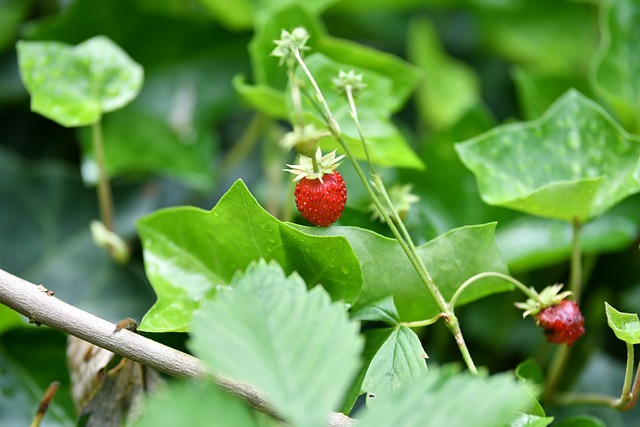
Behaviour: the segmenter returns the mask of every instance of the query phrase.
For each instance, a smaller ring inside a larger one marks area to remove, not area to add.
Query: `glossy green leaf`
[[[619,339],[629,344],[636,344],[640,343],[640,321],[637,314],[619,312],[605,301],[605,310],[606,312],[608,325]]]
[[[34,42],[20,41],[17,45],[21,76],[24,83],[31,96],[31,109],[67,127],[90,125],[99,120],[103,114],[123,107],[136,97],[143,83],[143,69],[106,36],[96,36],[76,46],[72,46],[58,42]]]
[[[507,224],[500,226],[496,234],[496,240],[505,261],[512,272],[521,271],[528,271],[538,268],[553,265],[569,259],[572,249],[572,226],[565,221],[527,216],[523,216]],[[617,251],[625,248],[635,241],[638,231],[637,223],[626,216],[612,211],[586,224],[581,230],[580,242],[583,254],[598,254]]]
[[[535,215],[566,220],[576,218],[583,222],[601,214],[629,195],[640,191],[640,166],[638,162],[640,155],[640,139],[628,134],[597,104],[575,91],[569,91],[552,106],[541,119],[530,122],[504,125],[463,143],[455,144],[463,163],[475,174],[482,197],[487,203],[511,208]]]
[[[364,74],[363,80],[368,86],[357,96],[358,115],[362,129],[365,129],[369,154],[373,162],[381,166],[424,169],[422,162],[412,150],[398,129],[392,124],[389,114],[389,101],[392,94],[392,83],[390,79],[372,71],[339,63],[321,54],[316,53],[306,58],[306,64],[321,89],[329,107],[354,155],[358,158],[364,160],[366,156],[357,128],[349,113],[349,106],[346,98],[333,89],[335,79],[341,70],[349,69]],[[303,99],[304,109],[312,114],[307,116],[310,121],[314,121],[318,128],[327,128],[324,119],[314,108],[308,99]],[[340,146],[336,141],[327,140],[321,144],[325,150],[337,149],[341,151]],[[288,98],[290,116],[294,116],[295,112]],[[298,70],[298,78],[304,79],[302,72]]]
[[[428,371],[426,362],[427,356],[418,337],[412,330],[405,326],[399,326],[390,330],[389,335],[370,362],[361,386],[362,392],[367,394],[368,400],[372,401],[395,389],[404,383],[424,376]]]
[[[471,68],[463,63],[452,58],[445,52],[432,22],[424,19],[416,19],[411,23],[408,36],[408,54],[412,61],[422,69],[425,76],[418,91],[418,96],[417,100],[422,119],[436,129],[446,128],[458,122],[468,109],[477,103],[480,99],[480,93],[479,80]]]
[[[25,324],[25,321],[23,317],[15,311],[3,305],[0,305],[0,334],[9,329]]]
[[[339,405],[346,388],[357,371],[359,354],[362,349],[358,322],[350,322],[343,304],[332,303],[326,291],[320,286],[308,291],[302,278],[296,274],[286,277],[280,266],[273,262],[268,265],[263,261],[249,267],[245,273],[235,276],[229,289],[221,289],[215,300],[206,304],[194,319],[191,348],[215,372],[255,385],[266,397],[277,413],[295,426],[321,426],[325,424],[328,413]]]
[[[3,242],[12,242],[10,246],[0,243],[0,264],[6,271],[37,284],[41,283],[55,292],[56,296],[66,302],[108,320],[116,322],[126,317],[140,318],[153,301],[153,294],[145,279],[141,266],[133,263],[126,266],[119,266],[113,262],[105,251],[94,244],[90,232],[89,223],[98,217],[95,191],[84,186],[77,171],[60,162],[53,161],[29,162],[6,150],[0,150],[0,170],[4,171],[0,184],[0,200],[11,200],[0,211],[0,234]],[[132,236],[134,216],[156,208],[163,193],[162,187],[158,185],[158,193],[151,194],[140,189],[129,189],[126,198],[121,189],[115,189],[117,211],[116,228],[124,236]]]
[[[522,362],[517,365],[514,372],[517,378],[522,380],[529,381],[533,383],[542,385],[544,382],[544,375],[540,366],[536,360],[531,358],[528,358]]]
[[[391,295],[363,306],[361,306],[356,310],[351,310],[351,318],[355,320],[368,321],[381,321],[393,325],[400,323],[400,318],[395,305],[393,296]]]
[[[388,296],[392,294],[402,321],[411,321],[431,318],[440,312],[397,241],[360,228],[352,227],[333,226],[325,229],[297,226],[307,233],[319,235],[338,235],[345,236],[360,261],[364,279],[362,293],[352,310],[356,310]],[[495,223],[482,225],[462,227],[448,232],[419,247],[418,253],[425,263],[445,299],[449,299],[465,280],[476,274],[487,271],[508,272],[496,246],[494,236]],[[495,293],[512,289],[512,285],[504,281],[490,278],[486,278],[478,281],[463,293],[458,301],[459,306]]]
[[[255,200],[242,181],[238,180],[210,212],[192,207],[179,207],[158,211],[139,220],[138,229],[144,248],[145,264],[147,275],[159,299],[145,316],[140,328],[149,331],[188,331],[194,311],[199,307],[201,300],[211,297],[218,285],[228,283],[236,272],[245,268],[251,262],[259,259],[276,260],[288,273],[297,271],[311,287],[321,283],[333,298],[352,304],[357,298],[361,290],[362,275],[358,261],[347,241],[341,237],[318,237],[306,234],[270,216]]]
[[[637,22],[640,17],[640,4],[634,0],[619,0],[606,3],[601,7],[601,38],[599,47],[593,59],[593,69],[592,78],[595,91],[611,105],[618,115],[622,123],[635,132],[639,131],[640,119],[638,112],[640,108],[640,48],[637,43],[640,33]]]
[[[58,390],[48,409],[41,425],[45,427],[67,427],[75,425],[76,417],[75,410],[71,397],[69,379],[65,357],[66,335],[47,328],[28,327],[12,330],[0,335],[0,426],[29,426],[48,385],[57,380],[60,384]]]
[[[257,427],[258,425],[253,412],[246,404],[237,398],[223,392],[210,383],[190,381],[188,382],[175,382],[160,390],[146,399],[143,413],[139,420],[132,425],[136,427],[172,427],[182,425],[194,427],[200,427],[211,426],[213,419],[216,426],[230,426]]]
[[[411,383],[404,384],[394,392],[382,397],[378,402],[365,412],[358,424],[361,427],[393,427],[397,426],[410,427],[468,427],[471,419],[474,427],[492,427],[509,424],[517,415],[517,411],[526,410],[530,403],[530,396],[526,386],[516,382],[508,375],[502,374],[483,379],[468,373],[444,376],[433,370],[429,374]]]

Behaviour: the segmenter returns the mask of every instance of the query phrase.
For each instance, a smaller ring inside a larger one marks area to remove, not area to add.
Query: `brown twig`
[[[25,316],[34,323],[48,326],[79,338],[161,372],[177,377],[188,378],[204,378],[211,375],[220,388],[241,398],[258,411],[278,417],[276,413],[270,406],[263,395],[251,385],[229,378],[211,373],[200,359],[144,337],[126,329],[114,333],[116,325],[59,300],[49,292],[43,291],[44,287],[33,284],[0,269],[0,302]],[[327,422],[327,427],[344,427],[353,425],[353,420],[342,413],[331,413]]]

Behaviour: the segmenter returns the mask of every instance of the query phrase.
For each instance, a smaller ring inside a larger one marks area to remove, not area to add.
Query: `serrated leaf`
[[[395,305],[393,296],[391,295],[386,297],[359,307],[357,310],[351,310],[351,317],[353,320],[380,321],[393,325],[400,323],[400,318]]]
[[[140,427],[170,427],[182,425],[191,427],[220,426],[230,426],[257,427],[257,423],[253,412],[248,406],[238,399],[218,389],[209,382],[190,382],[175,382],[160,390],[145,401],[145,410],[140,418],[133,426]]]
[[[357,310],[361,307],[392,294],[402,322],[427,319],[439,314],[439,310],[396,240],[387,238],[368,230],[352,227],[334,226],[324,229],[296,226],[307,233],[318,235],[340,235],[346,237],[360,261],[364,279],[362,293],[352,310]],[[465,280],[476,274],[487,271],[508,272],[496,247],[494,237],[495,223],[463,227],[448,232],[419,247],[418,253],[425,263],[445,299],[449,299]],[[485,278],[472,285],[463,293],[458,301],[459,306],[491,294],[512,289],[512,285],[502,280]]]
[[[321,90],[334,117],[339,124],[341,132],[355,156],[359,159],[367,159],[356,125],[349,113],[349,106],[346,98],[333,89],[333,81],[341,70],[353,70],[358,74],[364,74],[363,81],[367,86],[357,97],[358,115],[361,126],[365,130],[369,153],[372,161],[380,166],[424,169],[422,162],[409,146],[406,140],[390,120],[389,100],[392,95],[392,80],[367,69],[339,63],[319,53],[315,53],[304,59]],[[306,119],[315,123],[318,128],[327,128],[324,119],[313,107],[309,100],[305,98],[303,103],[307,112]],[[331,140],[322,143],[325,150],[342,149],[336,141]],[[296,114],[289,97],[287,101],[290,115]],[[306,79],[299,69],[297,75],[300,80]]]
[[[19,41],[17,47],[21,78],[31,95],[31,109],[65,126],[71,127],[88,125],[99,121],[103,113],[109,112],[123,107],[136,97],[142,85],[143,79],[143,71],[141,66],[130,58],[125,52],[105,36],[96,36],[76,46],[72,46],[58,42],[35,42]]]
[[[272,217],[255,200],[242,181],[238,180],[211,211],[190,207],[179,207],[158,211],[139,220],[138,229],[142,240],[147,275],[159,299],[144,317],[139,328],[149,331],[187,331],[193,314],[203,299],[211,298],[217,285],[227,284],[235,273],[258,259],[275,260],[288,272],[297,271],[311,287],[321,283],[334,299],[351,304],[357,299],[361,289],[362,277],[358,260],[346,240],[340,237],[326,238],[306,234]]]
[[[607,211],[611,207],[629,195],[640,191],[640,166],[638,160],[640,156],[640,139],[627,133],[597,104],[572,89],[563,96],[537,121],[503,125],[473,139],[455,145],[462,162],[475,174],[483,200],[489,204],[502,206],[540,216],[565,220],[577,219],[584,222]]]
[[[217,298],[204,306],[194,319],[191,348],[213,371],[254,385],[264,394],[278,414],[295,426],[323,426],[331,410],[336,409],[358,367],[358,356],[363,347],[358,335],[360,326],[355,322],[350,322],[343,304],[332,303],[329,296],[321,286],[308,291],[301,277],[296,274],[286,277],[281,267],[274,263],[260,262],[249,267],[244,274],[234,277],[230,289],[218,293]]]
[[[407,44],[408,48],[408,54],[412,61],[422,69],[425,75],[418,92],[418,105],[420,109],[421,117],[435,129],[447,128],[459,121],[466,111],[480,100],[479,80],[471,68],[447,55],[442,46],[432,22],[425,19],[415,19],[410,24]]]
[[[427,356],[418,337],[412,330],[405,326],[399,326],[391,330],[389,336],[381,346],[371,361],[369,365],[361,386],[362,392],[367,394],[368,399],[377,399],[381,396],[397,388],[402,384],[423,376],[428,372],[426,361]]]
[[[640,321],[637,314],[619,312],[605,301],[605,308],[608,325],[619,339],[629,344],[636,344],[640,343]]]
[[[634,0],[618,0],[614,2],[609,2],[601,6],[601,38],[599,47],[593,58],[592,79],[595,91],[607,101],[613,108],[622,122],[631,129],[638,132],[640,123],[640,117],[638,113],[640,106],[640,51],[637,41],[640,36],[640,30],[636,24],[640,16],[640,4]]]
[[[397,426],[410,427],[467,427],[472,419],[474,427],[493,427],[507,424],[517,416],[516,411],[526,410],[530,403],[530,395],[525,385],[516,383],[509,375],[502,374],[483,379],[464,373],[455,375],[443,376],[432,370],[429,374],[410,383],[404,384],[394,392],[382,397],[378,402],[365,412],[358,424],[361,427],[393,427]]]

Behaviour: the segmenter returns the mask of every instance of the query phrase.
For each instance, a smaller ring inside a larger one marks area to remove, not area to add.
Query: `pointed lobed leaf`
[[[482,197],[487,203],[511,208],[540,216],[568,220],[576,218],[583,222],[603,213],[625,197],[640,191],[640,163],[640,139],[627,133],[597,104],[572,89],[564,95],[538,120],[530,122],[504,125],[463,143],[456,144],[456,149],[463,162],[475,174]]]
[[[467,427],[472,419],[474,427],[493,427],[507,424],[517,417],[517,411],[523,411],[531,404],[531,398],[526,385],[516,382],[510,375],[500,374],[484,379],[465,373],[444,376],[433,370],[427,375],[400,387],[394,392],[382,397],[375,405],[366,411],[357,425],[361,427],[393,427],[397,426],[410,427]]]
[[[637,42],[640,37],[640,29],[637,24],[640,17],[640,4],[634,0],[616,0],[618,1],[604,3],[600,9],[601,15],[601,38],[599,47],[593,58],[592,79],[594,90],[608,102],[613,108],[622,122],[637,132],[640,125],[640,117],[638,113],[640,109],[640,47]]]
[[[418,337],[412,330],[405,326],[399,326],[392,329],[389,335],[370,362],[361,386],[361,392],[366,393],[369,400],[378,398],[400,386],[400,385],[413,379],[419,378],[427,373],[427,366],[426,362],[427,356]]]
[[[326,291],[321,286],[307,291],[304,281],[296,274],[287,277],[278,264],[261,262],[250,266],[245,273],[235,277],[229,289],[219,292],[215,300],[205,304],[194,320],[191,349],[215,372],[255,385],[265,396],[274,409],[290,423],[297,426],[324,426],[329,412],[337,408],[358,367],[358,356],[362,349],[358,322],[350,322],[343,304],[332,303]]]
[[[340,235],[346,237],[357,256],[361,265],[364,281],[361,295],[352,310],[357,310],[390,295],[394,295],[394,300],[402,321],[422,320],[435,316],[439,311],[434,301],[423,284],[397,241],[360,228],[335,226],[325,229],[296,226],[307,233],[319,235]],[[418,252],[445,298],[449,299],[465,280],[476,274],[487,271],[508,272],[496,246],[494,237],[495,223],[481,225],[462,227],[448,232],[419,247]],[[502,280],[487,278],[479,281],[465,291],[458,301],[458,305],[465,304],[488,295],[512,289],[512,285]]]
[[[636,344],[640,343],[640,321],[637,314],[619,312],[605,301],[605,308],[608,325],[619,339],[629,344]]]
[[[143,69],[106,36],[96,36],[76,46],[72,46],[58,42],[35,42],[19,41],[17,47],[21,78],[31,96],[31,109],[67,127],[88,125],[100,120],[102,114],[121,108],[137,96],[143,81]]]
[[[362,275],[358,261],[347,240],[341,237],[319,237],[306,234],[272,217],[256,201],[242,181],[238,180],[210,212],[191,207],[179,207],[158,211],[139,220],[138,229],[143,243],[146,273],[159,299],[141,322],[141,329],[151,331],[184,331],[189,328],[193,312],[199,307],[201,300],[211,297],[218,285],[228,283],[236,272],[258,259],[275,260],[288,272],[297,271],[311,287],[321,283],[333,298],[351,304],[357,299],[361,289]]]

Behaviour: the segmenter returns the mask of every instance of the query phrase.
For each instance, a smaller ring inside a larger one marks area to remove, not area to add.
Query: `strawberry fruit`
[[[344,209],[347,198],[346,184],[339,172],[333,171],[332,173],[323,175],[321,179],[312,179],[304,178],[297,182],[294,193],[297,208],[303,217],[316,226],[329,226],[339,219]]]
[[[300,164],[288,165],[290,169],[284,170],[296,175],[293,181],[297,183],[294,193],[297,209],[305,219],[317,226],[329,226],[339,219],[344,209],[347,198],[346,184],[340,173],[335,170],[344,156],[336,156],[334,151],[323,156],[319,147],[314,159],[300,154]]]
[[[535,316],[537,324],[543,328],[548,341],[557,344],[566,344],[570,346],[585,333],[584,322],[584,318],[580,310],[578,304],[574,301],[562,300],[557,303],[547,307],[538,312]]]

